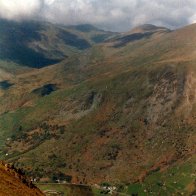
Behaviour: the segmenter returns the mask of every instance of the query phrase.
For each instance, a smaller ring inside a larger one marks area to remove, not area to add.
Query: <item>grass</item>
[[[48,184],[36,184],[37,187],[44,192],[44,191],[51,190],[52,190],[63,193],[65,195],[67,195],[69,191],[69,190],[68,186],[59,184],[58,186],[58,184],[56,185],[52,184],[54,185]]]
[[[138,193],[140,195],[149,195],[147,194],[154,195],[158,195],[156,194],[163,195],[172,195],[170,194],[178,195],[176,194],[183,195],[189,195],[191,194],[193,190],[188,188],[190,184],[194,184],[195,180],[195,156],[192,158],[184,163],[176,164],[165,171],[161,172],[157,172],[148,176],[143,183],[139,184],[133,184],[128,186],[127,194],[134,194]]]
[[[85,186],[75,185],[59,184],[44,184],[38,183],[40,184],[36,184],[39,189],[43,191],[52,190],[62,193],[65,196],[79,195],[90,196],[101,196],[100,191],[94,188],[92,189],[91,187]]]

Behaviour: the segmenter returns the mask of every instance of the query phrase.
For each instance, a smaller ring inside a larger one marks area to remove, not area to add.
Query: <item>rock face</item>
[[[3,196],[43,196],[44,194],[29,181],[23,174],[22,170],[18,169],[16,169],[12,166],[4,163],[5,162],[0,162],[0,195]]]

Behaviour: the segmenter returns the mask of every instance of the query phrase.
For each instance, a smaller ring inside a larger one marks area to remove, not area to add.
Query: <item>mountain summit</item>
[[[159,31],[161,30],[164,31],[170,31],[168,28],[162,27],[157,26],[149,24],[146,24],[138,26],[134,28],[129,32],[136,33],[152,32]]]

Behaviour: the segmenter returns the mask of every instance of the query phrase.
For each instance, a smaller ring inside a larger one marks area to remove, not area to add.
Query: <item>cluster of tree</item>
[[[29,140],[28,133],[31,132],[33,130],[39,129],[41,131],[33,133],[32,138],[32,142],[36,141],[36,143],[39,143],[45,140],[53,138],[53,137],[57,139],[59,138],[59,133],[64,135],[66,128],[65,126],[54,125],[50,125],[45,122],[39,125],[35,126],[30,129],[26,129],[21,126],[23,125],[15,126],[14,129],[13,134],[11,138],[13,142],[14,141],[24,141],[29,142],[30,138]]]
[[[51,175],[51,179],[53,182],[57,182],[60,181],[60,182],[64,181],[68,183],[71,183],[72,179],[72,176],[68,175],[65,174],[59,171],[57,172],[56,172]]]

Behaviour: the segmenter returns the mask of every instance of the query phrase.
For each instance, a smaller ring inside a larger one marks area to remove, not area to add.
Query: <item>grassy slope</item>
[[[36,185],[44,192],[47,193],[48,190],[52,190],[57,192],[59,193],[63,193],[64,196],[71,196],[75,195],[82,196],[98,196],[98,193],[97,195],[96,191],[98,192],[100,191],[94,190],[89,186],[72,185],[62,184],[40,184],[42,183]]]
[[[166,185],[162,186],[172,192],[191,192],[189,186],[193,187],[195,171],[194,167],[195,159],[193,155],[195,151],[195,90],[195,53],[194,48],[196,27],[194,25],[180,30],[162,35],[157,34],[147,40],[141,40],[131,43],[126,43],[125,47],[112,48],[116,41],[94,47],[79,58],[73,58],[58,65],[27,73],[18,75],[16,84],[3,94],[0,100],[1,104],[0,128],[1,132],[1,145],[6,146],[1,153],[5,159],[5,153],[10,154],[6,157],[27,169],[31,175],[51,177],[56,170],[72,175],[75,182],[91,183],[107,181],[115,183],[122,182],[136,182],[140,183],[128,188],[129,193],[135,189],[139,190],[142,185],[142,193],[147,188],[155,193],[160,188],[160,184],[166,181]],[[48,83],[56,83],[60,89],[48,96],[41,97],[30,92],[34,89]],[[181,171],[173,175],[172,182],[169,175],[172,169],[176,171],[179,166]],[[173,188],[173,180],[177,181],[176,188]],[[13,141],[5,141],[11,136]],[[185,173],[184,181],[180,175]],[[157,185],[157,178],[162,182]],[[48,126],[43,126],[44,121]]]

